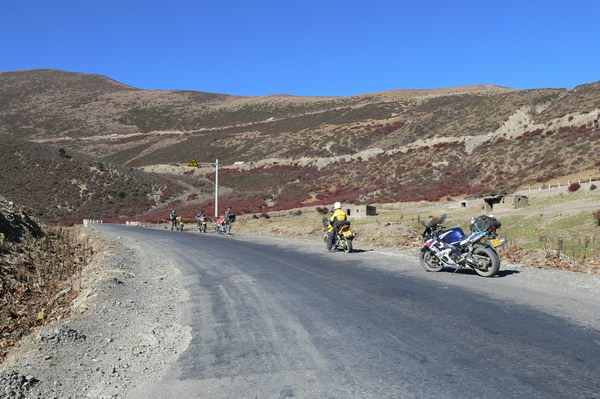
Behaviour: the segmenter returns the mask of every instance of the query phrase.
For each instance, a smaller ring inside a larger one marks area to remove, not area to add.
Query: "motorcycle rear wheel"
[[[342,244],[342,247],[343,251],[347,253],[351,253],[353,250],[352,244],[352,240],[350,239],[343,239],[341,240]]]
[[[475,250],[473,256],[479,266],[473,267],[473,268],[477,274],[483,277],[491,277],[497,274],[499,270],[500,266],[500,260],[496,252],[492,249],[488,247],[480,247]]]
[[[437,272],[441,271],[445,266],[434,256],[430,250],[426,250],[421,252],[420,251],[419,259],[421,266],[427,271],[433,272]]]

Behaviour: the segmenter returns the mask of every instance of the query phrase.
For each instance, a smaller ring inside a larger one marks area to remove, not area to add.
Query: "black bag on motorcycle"
[[[347,225],[350,225],[350,222],[346,220],[338,220],[336,219],[333,224],[333,228],[337,231],[339,231],[340,228]]]
[[[501,226],[501,222],[497,219],[495,217],[491,217],[486,215],[480,215],[482,216],[475,217],[470,227],[472,231],[476,232],[481,231],[487,231],[490,229],[499,229]]]

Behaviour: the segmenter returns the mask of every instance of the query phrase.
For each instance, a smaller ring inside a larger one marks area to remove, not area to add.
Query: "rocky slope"
[[[102,249],[102,257],[97,257],[82,271],[79,295],[71,302],[69,318],[55,319],[19,342],[0,366],[0,399],[31,398],[122,398],[133,386],[158,378],[185,349],[190,339],[189,327],[183,325],[181,307],[186,295],[178,280],[178,271],[157,249],[138,241],[121,237],[101,238],[92,231],[85,232],[96,245]]]
[[[43,228],[22,209],[0,196],[0,361],[4,358],[7,352],[22,336],[26,335],[36,326],[42,325],[53,319],[59,318],[69,312],[68,303],[77,289],[75,274],[85,265],[93,252],[92,248],[87,241],[78,239],[67,230]]]

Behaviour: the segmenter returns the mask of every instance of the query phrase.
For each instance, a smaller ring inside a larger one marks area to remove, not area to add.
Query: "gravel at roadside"
[[[190,331],[182,325],[179,303],[186,299],[186,293],[178,285],[176,268],[156,250],[134,239],[114,237],[109,244],[110,255],[90,265],[85,271],[84,287],[74,304],[74,315],[68,319],[41,328],[18,344],[0,369],[0,398],[123,398],[129,390],[139,383],[159,377],[187,346],[190,338]]]

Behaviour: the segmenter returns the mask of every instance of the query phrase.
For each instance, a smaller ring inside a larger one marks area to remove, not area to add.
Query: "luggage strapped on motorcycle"
[[[501,222],[494,217],[486,215],[480,215],[482,216],[475,217],[472,222],[470,226],[473,232],[487,232],[491,229],[499,229],[501,226]]]
[[[347,220],[342,221],[338,220],[336,220],[332,225],[335,230],[338,231],[339,231],[341,227],[348,225],[350,225],[350,222]]]

